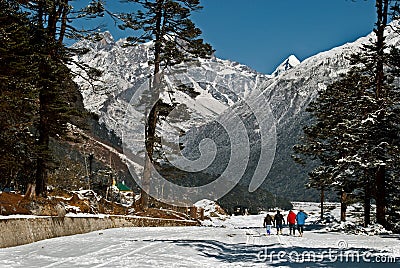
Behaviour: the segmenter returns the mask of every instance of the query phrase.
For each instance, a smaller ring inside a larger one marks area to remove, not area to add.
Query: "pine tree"
[[[15,186],[26,183],[25,179],[33,176],[35,167],[35,161],[37,153],[35,145],[35,132],[34,123],[37,117],[38,101],[37,102],[39,92],[36,87],[35,81],[38,70],[38,66],[32,53],[30,23],[27,17],[28,14],[20,11],[19,4],[15,1],[10,1],[0,0],[0,93],[0,170],[1,176],[0,187],[10,187],[11,183]]]
[[[386,211],[388,196],[397,191],[393,188],[388,187],[390,181],[386,173],[394,173],[398,166],[399,134],[398,130],[399,120],[398,106],[400,99],[393,75],[398,74],[397,57],[398,53],[396,49],[392,49],[390,54],[387,53],[385,41],[384,31],[387,26],[388,6],[388,1],[377,1],[378,21],[376,25],[376,39],[373,43],[363,46],[363,52],[352,56],[352,62],[355,67],[349,73],[320,93],[318,97],[310,106],[309,110],[316,120],[310,127],[305,128],[305,136],[300,144],[294,148],[297,153],[314,155],[318,157],[321,162],[321,167],[313,172],[322,170],[324,177],[333,179],[332,181],[322,180],[325,185],[331,184],[342,187],[342,197],[344,192],[352,192],[364,200],[365,210],[365,224],[369,224],[370,201],[373,196],[377,205],[377,222],[386,226]],[[311,181],[315,183],[315,177],[311,177]],[[391,72],[391,76],[387,75]]]
[[[371,151],[374,165],[372,168],[375,178],[373,181],[375,186],[376,216],[378,224],[379,223],[386,227],[386,218],[388,190],[387,188],[388,184],[387,174],[389,165],[393,158],[393,151],[396,144],[396,136],[395,127],[397,118],[393,114],[393,110],[398,100],[397,95],[397,89],[393,87],[392,78],[388,76],[390,70],[395,71],[398,67],[394,65],[390,66],[389,58],[392,57],[386,52],[388,48],[386,42],[385,35],[385,31],[388,27],[388,21],[390,16],[395,18],[397,15],[398,1],[380,0],[376,0],[377,19],[375,31],[376,41],[370,45],[364,46],[364,52],[358,56],[353,57],[353,63],[363,65],[362,70],[370,76],[374,81],[372,89],[374,96],[372,96],[373,104],[370,111],[370,118],[374,119],[373,124],[368,128],[373,146]],[[392,14],[389,9],[392,5]],[[391,53],[396,53],[394,49]],[[392,150],[392,154],[387,152]]]
[[[36,167],[35,184],[36,194],[40,195],[46,192],[47,173],[50,168],[50,164],[52,159],[49,147],[50,137],[56,137],[62,135],[66,132],[66,125],[68,118],[67,112],[74,107],[67,101],[69,95],[64,89],[64,85],[66,81],[71,79],[69,71],[65,64],[68,58],[63,42],[67,25],[67,16],[70,10],[68,0],[54,1],[39,0],[30,2],[25,7],[30,10],[32,14],[33,35],[32,44],[35,48],[38,65],[38,74],[36,86],[39,90],[39,103],[38,118],[36,126],[38,133],[37,145],[38,151]]]
[[[36,194],[45,194],[47,177],[47,172],[51,167],[52,159],[49,144],[50,138],[61,138],[66,131],[67,124],[73,115],[77,114],[74,105],[76,101],[76,97],[79,93],[77,87],[72,80],[72,75],[67,65],[71,59],[70,51],[65,47],[64,40],[67,34],[71,35],[74,30],[69,24],[70,15],[72,7],[69,0],[60,0],[54,1],[42,0],[34,1],[6,1],[2,3],[11,5],[17,11],[24,11],[29,14],[29,20],[24,20],[26,31],[30,35],[21,44],[23,51],[29,51],[29,63],[34,62],[34,69],[27,65],[22,69],[30,73],[29,79],[32,84],[30,88],[36,94],[34,102],[36,104],[35,117],[33,123],[34,137],[36,142],[34,147],[35,155],[35,182],[29,181],[35,184]],[[11,66],[12,69],[19,70],[17,66]],[[11,64],[18,64],[17,58]],[[5,39],[6,44],[11,40]],[[76,13],[73,17],[80,17]],[[6,29],[12,32],[13,28]],[[12,55],[11,50],[7,53]],[[89,9],[89,13],[94,11]]]
[[[367,81],[361,82],[364,80],[355,72],[351,72],[336,82],[328,86],[326,90],[321,90],[316,100],[311,103],[307,110],[315,118],[315,122],[311,125],[304,128],[305,135],[302,139],[302,143],[295,146],[294,150],[298,154],[305,155],[316,159],[321,165],[310,173],[310,186],[319,189],[333,189],[340,193],[342,206],[341,220],[345,220],[346,202],[346,195],[356,187],[356,174],[353,167],[354,163],[350,163],[343,161],[345,157],[352,154],[354,141],[357,138],[355,134],[346,133],[348,126],[352,124],[351,120],[357,118],[360,113],[354,106],[358,99]],[[297,155],[300,159],[301,155]]]
[[[129,2],[137,4],[137,11],[133,13],[126,13],[119,16],[124,23],[119,28],[124,29],[128,28],[138,32],[138,36],[132,37],[127,39],[133,44],[153,41],[153,47],[154,57],[151,63],[153,67],[153,77],[150,90],[151,98],[150,103],[156,102],[154,106],[149,108],[145,129],[145,146],[147,153],[145,157],[145,164],[142,185],[142,205],[145,210],[148,206],[148,198],[147,193],[149,188],[151,173],[151,166],[154,162],[154,149],[156,141],[159,139],[156,135],[156,129],[159,116],[173,108],[162,102],[159,98],[160,90],[163,88],[161,70],[186,61],[194,60],[199,57],[206,58],[211,55],[212,49],[210,45],[204,43],[200,36],[201,32],[190,19],[191,13],[202,9],[198,0],[155,0],[151,1],[137,0],[126,0]]]

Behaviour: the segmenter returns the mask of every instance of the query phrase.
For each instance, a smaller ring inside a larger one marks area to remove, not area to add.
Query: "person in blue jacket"
[[[300,236],[303,236],[304,227],[305,223],[305,221],[308,217],[308,216],[304,211],[303,209],[300,209],[296,216],[297,226]]]

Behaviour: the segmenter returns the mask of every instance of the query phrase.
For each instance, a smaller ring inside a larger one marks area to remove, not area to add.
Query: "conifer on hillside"
[[[297,153],[317,158],[321,164],[318,168],[311,172],[310,181],[311,186],[335,188],[344,195],[350,193],[364,202],[365,214],[364,221],[367,226],[370,222],[370,206],[372,197],[376,203],[377,222],[386,227],[387,210],[392,205],[388,198],[399,192],[397,187],[393,187],[396,173],[400,163],[398,159],[400,140],[399,132],[400,116],[399,106],[400,102],[398,82],[399,65],[395,64],[398,60],[398,49],[394,48],[389,50],[385,41],[385,30],[388,26],[389,6],[388,0],[381,0],[376,3],[378,18],[375,31],[376,37],[371,44],[362,46],[362,52],[351,57],[353,67],[349,73],[320,92],[317,98],[308,109],[316,120],[312,125],[304,128],[304,136],[301,142],[294,148]]]
[[[155,103],[152,107],[148,107],[146,124],[145,129],[145,146],[147,153],[145,157],[145,164],[142,182],[142,206],[147,209],[148,203],[148,198],[147,193],[149,188],[151,173],[151,166],[154,162],[154,153],[155,145],[159,138],[156,134],[156,128],[159,120],[159,116],[167,115],[169,111],[173,109],[174,104],[170,105],[165,103],[158,97],[163,86],[162,75],[162,70],[183,62],[196,60],[199,57],[205,58],[210,57],[213,51],[210,45],[206,43],[200,38],[201,30],[197,28],[190,18],[192,13],[201,9],[200,0],[153,0],[149,1],[137,0],[128,0],[125,2],[134,3],[137,10],[136,12],[119,14],[119,18],[124,22],[120,26],[121,29],[130,29],[136,31],[137,35],[126,39],[132,44],[148,42],[153,40],[153,47],[154,57],[150,64],[154,67],[150,90],[150,96],[149,104]]]

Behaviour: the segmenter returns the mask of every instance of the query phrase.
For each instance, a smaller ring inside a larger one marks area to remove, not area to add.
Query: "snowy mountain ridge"
[[[325,88],[342,74],[346,73],[349,68],[348,56],[358,51],[362,45],[370,43],[374,38],[373,33],[355,41],[318,54],[300,62],[294,55],[289,56],[276,70],[272,75],[260,74],[246,66],[235,62],[214,58],[207,60],[200,60],[198,65],[187,67],[188,82],[200,93],[195,99],[180,91],[175,97],[178,102],[186,104],[191,110],[188,120],[175,126],[188,134],[185,141],[186,153],[190,155],[197,151],[201,141],[206,137],[219,141],[222,155],[218,155],[216,166],[225,167],[230,156],[229,149],[222,137],[225,137],[213,120],[223,117],[225,113],[234,110],[243,116],[243,120],[252,117],[244,107],[243,102],[257,89],[269,103],[277,126],[277,149],[271,170],[262,187],[275,188],[277,194],[292,195],[300,200],[310,200],[311,192],[304,187],[307,176],[307,168],[295,165],[290,157],[292,148],[302,133],[302,127],[310,121],[305,109],[321,89]],[[105,33],[102,41],[96,43],[82,42],[74,46],[89,48],[90,52],[77,59],[103,71],[102,83],[97,82],[94,90],[84,79],[77,78],[77,82],[81,85],[85,108],[100,115],[100,121],[105,123],[109,129],[115,130],[120,135],[126,127],[123,119],[126,107],[137,90],[152,72],[152,67],[147,63],[152,56],[151,43],[127,47],[123,46],[124,40],[114,41],[109,33]],[[256,135],[257,129],[249,129],[250,142],[252,155],[260,154],[260,135]],[[248,182],[258,163],[258,159],[250,159],[247,172],[244,176],[244,182]],[[390,45],[399,46],[399,37],[388,29],[386,41]],[[131,145],[135,152],[140,152],[141,144]],[[169,136],[169,129],[163,129],[162,136]],[[218,173],[222,172],[217,168],[207,172]],[[128,126],[142,133],[144,129]],[[172,152],[171,148],[163,148]]]
[[[125,38],[115,42],[110,33],[105,32],[102,39],[95,43],[84,41],[75,44],[74,48],[84,48],[89,49],[89,53],[77,57],[78,60],[102,71],[101,81],[93,82],[94,86],[90,84],[83,77],[77,77],[76,82],[81,85],[81,90],[84,100],[85,108],[99,115],[100,123],[104,122],[108,128],[113,130],[122,137],[122,133],[130,128],[143,133],[136,124],[130,125],[123,120],[126,113],[126,109],[138,89],[147,82],[154,68],[147,63],[152,58],[151,43],[134,46],[125,46]],[[173,96],[176,102],[183,104],[190,110],[190,120],[186,120],[175,126],[184,132],[213,120],[224,111],[249,95],[254,87],[269,76],[258,73],[246,66],[238,63],[215,58],[209,59],[200,59],[197,64],[188,66],[178,66],[166,72],[166,81],[172,85],[178,79],[184,81],[195,89],[198,95],[194,97],[186,92],[176,91]],[[143,144],[134,142],[135,138],[128,145],[136,154],[142,150]],[[164,92],[161,96],[166,103],[171,101],[168,93]],[[181,77],[182,67],[185,71],[185,77]],[[169,136],[165,133],[159,136]],[[134,122],[140,122],[138,118]],[[170,129],[166,131],[174,131]]]
[[[115,42],[113,38],[109,32],[102,33],[103,38],[97,42],[92,42],[85,40],[74,44],[74,48],[88,48],[90,52],[84,55],[77,56],[77,59],[88,64],[90,66],[98,69],[103,72],[102,83],[96,82],[97,88],[95,93],[93,89],[84,79],[78,77],[76,80],[81,86],[86,108],[93,112],[106,116],[107,115],[101,112],[101,108],[105,108],[106,100],[116,96],[120,93],[127,90],[134,90],[138,83],[142,83],[152,73],[153,67],[148,64],[153,55],[151,50],[152,44],[151,42],[134,46],[126,46],[126,39],[121,39]],[[245,65],[227,60],[222,60],[214,57],[209,60],[199,59],[200,68],[194,68],[194,71],[199,72],[207,77],[209,83],[216,82],[222,83],[225,80],[239,81],[240,77],[254,81],[261,79],[268,76],[257,72]],[[233,92],[241,97],[248,96],[248,92],[245,87],[231,86],[236,92]],[[225,93],[223,103],[231,105],[236,101],[235,97]],[[222,91],[214,88],[208,88],[206,91],[216,94],[214,91]]]

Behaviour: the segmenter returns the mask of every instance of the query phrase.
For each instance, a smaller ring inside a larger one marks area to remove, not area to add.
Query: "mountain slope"
[[[91,111],[99,115],[100,121],[120,136],[123,140],[124,149],[130,154],[135,155],[131,169],[134,178],[140,177],[143,164],[142,160],[144,155],[144,131],[143,116],[145,112],[144,107],[139,105],[136,111],[130,112],[133,103],[145,97],[149,80],[147,75],[152,73],[152,69],[148,63],[152,56],[151,43],[130,47],[124,46],[124,40],[115,42],[109,33],[104,33],[104,37],[100,42],[90,43],[85,41],[75,44],[74,48],[89,48],[89,53],[77,57],[77,60],[102,71],[103,75],[100,81],[89,84],[85,78],[79,77],[75,80],[81,85],[85,107]],[[169,117],[169,122],[158,129],[159,136],[163,137],[163,152],[170,161],[174,161],[179,155],[179,148],[175,145],[181,142],[182,148],[191,140],[180,134],[198,129],[210,122],[214,122],[221,114],[249,96],[260,82],[267,80],[269,76],[255,72],[246,66],[233,62],[214,58],[209,60],[200,60],[195,64],[189,64],[166,70],[164,78],[168,87],[176,86],[177,81],[183,85],[193,89],[193,91],[176,90],[171,98],[168,89],[160,95],[164,102],[171,103],[171,99],[183,105],[178,107],[175,113],[178,118]],[[218,161],[224,159],[217,157]],[[207,174],[207,169],[202,173]],[[79,72],[78,68],[73,70]]]
[[[316,199],[316,191],[305,190],[304,184],[307,182],[307,174],[311,169],[312,165],[304,167],[295,164],[291,158],[292,148],[302,134],[302,127],[310,122],[309,116],[304,110],[320,91],[349,70],[349,61],[346,59],[352,54],[358,52],[363,44],[367,44],[374,40],[374,35],[372,32],[370,35],[360,38],[354,42],[345,44],[339,47],[320,53],[305,60],[296,66],[277,77],[266,81],[261,87],[264,95],[268,100],[271,106],[276,119],[277,125],[278,144],[276,156],[272,167],[266,181],[269,185],[268,188],[272,187],[276,193],[291,197],[291,199],[305,200]],[[389,29],[387,33],[387,40],[388,45],[399,46],[400,42],[398,35]]]
[[[189,111],[185,119],[160,129],[160,135],[170,142],[163,143],[164,153],[172,160],[181,153],[171,143],[178,141],[183,149],[182,154],[188,159],[193,161],[201,157],[201,141],[212,139],[218,155],[202,173],[217,176],[223,173],[232,158],[232,144],[229,144],[231,134],[218,123],[234,113],[246,127],[250,154],[243,153],[243,158],[236,159],[237,163],[248,161],[243,177],[239,184],[250,185],[255,173],[259,170],[265,168],[267,176],[260,188],[271,191],[275,195],[284,196],[292,200],[316,200],[318,193],[312,190],[306,190],[307,173],[312,166],[303,167],[295,164],[290,157],[292,148],[302,133],[302,127],[310,121],[305,109],[317,94],[319,89],[323,89],[348,70],[349,64],[347,57],[373,38],[372,34],[355,41],[311,57],[301,63],[292,55],[279,66],[273,75],[264,75],[256,72],[241,64],[214,58],[210,60],[200,60],[199,64],[173,69],[167,76],[169,85],[173,85],[177,76],[182,83],[192,86],[197,92],[195,97],[185,92],[178,92],[174,96],[177,102],[184,103]],[[143,127],[139,117],[126,123],[126,110],[133,98],[137,97],[138,90],[145,84],[152,70],[148,63],[152,56],[150,43],[133,47],[123,47],[124,40],[115,42],[109,34],[105,32],[103,40],[97,43],[82,42],[74,46],[89,48],[90,52],[78,59],[103,71],[102,82],[96,82],[93,88],[83,79],[76,79],[82,87],[85,107],[99,115],[100,120],[122,137],[125,132],[135,132],[134,137],[125,137],[124,142],[131,152],[143,157]],[[275,122],[266,122],[276,126],[276,151],[270,172],[268,166],[260,166],[260,158],[265,149],[263,142],[267,133],[260,131],[263,119],[258,118],[252,109],[255,104],[270,110]],[[398,45],[399,39],[389,31],[387,39],[389,44]],[[177,131],[184,134],[174,139]],[[186,72],[185,78],[180,74],[183,68]],[[163,94],[164,101],[168,101],[168,94]],[[140,171],[140,163],[136,169]]]

